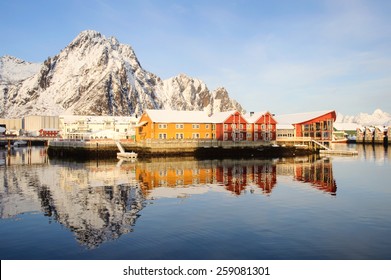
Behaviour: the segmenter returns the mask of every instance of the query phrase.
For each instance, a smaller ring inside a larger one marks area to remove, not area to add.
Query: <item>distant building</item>
[[[22,125],[22,118],[11,119],[7,119],[1,118],[0,121],[0,125],[4,127],[7,130],[11,130],[18,131],[22,130],[23,126]]]
[[[366,127],[361,127],[357,128],[357,143],[379,144],[388,144],[389,142],[390,131],[390,127],[380,126],[370,126]]]
[[[357,127],[356,132],[356,142],[359,143],[363,142],[364,137],[365,129],[364,127]]]
[[[334,123],[334,129],[333,136],[333,140],[337,141],[340,140],[355,140],[357,136],[357,129],[359,125],[356,123]]]
[[[40,129],[39,132],[39,136],[42,137],[54,137],[52,138],[58,137],[58,136],[60,132],[60,130],[58,129],[49,129],[43,128],[45,129]]]
[[[59,117],[57,116],[48,116],[30,115],[32,116],[27,116],[23,118],[23,128],[27,134],[38,134],[38,132],[42,129],[59,129]]]
[[[61,137],[67,139],[82,139],[86,140],[97,139],[135,139],[135,126],[138,121],[137,117],[107,116],[91,116],[69,115],[63,115],[59,117],[59,126]]]

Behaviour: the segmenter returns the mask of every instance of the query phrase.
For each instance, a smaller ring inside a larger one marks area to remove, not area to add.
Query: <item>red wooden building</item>
[[[212,138],[222,141],[241,141],[246,140],[247,132],[247,120],[243,117],[239,111],[230,111],[226,112],[222,112],[216,113],[211,116],[214,130],[212,128],[213,134]]]
[[[315,140],[323,142],[329,142],[333,140],[333,124],[336,119],[336,113],[333,109],[332,111],[322,111],[306,113],[290,114],[284,115],[280,115],[276,117],[277,123],[278,121],[277,130],[281,126],[291,125],[292,129],[291,137],[310,137]]]
[[[250,112],[250,114],[244,116],[248,122],[247,129],[247,141],[255,141],[259,140],[266,141],[271,141],[276,140],[276,128],[277,122],[271,113],[267,111],[263,112]]]

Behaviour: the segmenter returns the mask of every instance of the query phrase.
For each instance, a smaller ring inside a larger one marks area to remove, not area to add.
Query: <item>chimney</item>
[[[250,116],[251,118],[254,114],[254,112],[250,112]]]

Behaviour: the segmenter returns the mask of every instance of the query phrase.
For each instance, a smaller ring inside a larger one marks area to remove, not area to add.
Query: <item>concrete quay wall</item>
[[[263,157],[283,157],[310,154],[315,152],[311,149],[307,149],[292,147],[277,147],[270,145],[272,143],[244,141],[242,142],[201,140],[199,141],[164,140],[160,141],[147,141],[139,143],[120,141],[126,152],[137,152],[139,158],[158,157],[185,156],[189,156],[203,158],[240,158]],[[119,151],[113,139],[105,141],[53,141],[49,143],[48,152],[49,156],[87,158],[108,157],[115,157]]]

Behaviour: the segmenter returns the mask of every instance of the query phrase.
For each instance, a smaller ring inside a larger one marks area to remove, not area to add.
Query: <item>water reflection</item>
[[[162,198],[183,198],[208,192],[224,192],[235,197],[246,194],[261,195],[271,195],[278,182],[280,176],[289,176],[293,180],[304,183],[319,190],[336,195],[336,186],[332,170],[332,162],[326,158],[309,157],[275,160],[218,160],[198,161],[191,159],[157,159],[149,162],[126,163],[119,165],[115,161],[89,162],[81,163],[57,160],[48,161],[44,148],[12,153],[10,161],[6,155],[7,151],[0,151],[0,157],[3,161],[0,171],[1,184],[0,191],[0,219],[11,218],[26,212],[42,212],[52,222],[58,222],[73,232],[78,242],[88,248],[94,248],[106,241],[118,239],[121,235],[131,232],[143,209],[148,206],[147,201]]]

